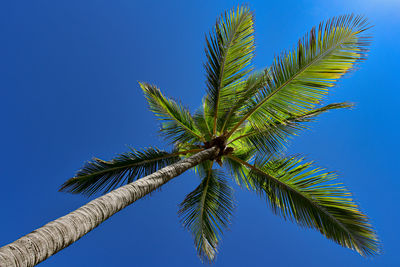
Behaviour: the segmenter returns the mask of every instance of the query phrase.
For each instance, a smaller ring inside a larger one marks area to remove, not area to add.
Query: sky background
[[[167,95],[181,100],[193,110],[199,106],[205,91],[204,52],[204,34],[210,30],[220,13],[242,2],[234,1],[123,1],[80,0],[58,1],[42,0],[38,1],[0,1],[0,143],[1,147],[0,160],[0,246],[7,244],[52,220],[62,216],[88,202],[86,197],[58,192],[59,186],[93,156],[108,159],[127,150],[127,145],[137,148],[152,146],[168,148],[157,133],[158,123],[149,111],[137,81],[156,83]],[[314,230],[303,229],[272,214],[263,200],[253,193],[235,187],[238,206],[230,230],[225,234],[215,266],[399,266],[399,190],[398,153],[400,149],[398,108],[400,97],[398,78],[400,27],[400,2],[395,0],[331,1],[263,1],[248,1],[256,16],[256,69],[261,69],[271,64],[274,55],[292,47],[314,25],[333,16],[350,13],[365,14],[374,26],[369,32],[373,37],[369,58],[359,66],[359,70],[343,79],[332,91],[325,103],[351,101],[357,103],[354,110],[341,110],[322,115],[312,128],[293,140],[289,153],[301,153],[321,166],[337,171],[369,217],[383,243],[383,255],[368,260],[326,239]],[[196,255],[191,235],[181,226],[177,215],[178,205],[200,180],[192,173],[188,172],[163,187],[161,191],[139,201],[117,214],[74,244],[45,261],[41,266],[203,266]]]

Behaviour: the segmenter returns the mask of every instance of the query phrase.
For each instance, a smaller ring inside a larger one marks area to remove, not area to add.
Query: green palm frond
[[[91,161],[87,162],[80,171],[77,172],[76,176],[66,181],[62,186],[60,190],[72,193],[81,193],[89,196],[101,191],[106,192],[110,191],[124,183],[129,183],[136,179],[150,174],[164,167],[177,162],[180,160],[180,155],[185,153],[174,152],[170,153],[160,150],[157,148],[146,148],[141,151],[133,149],[129,152],[121,154],[110,161],[105,161],[95,158]]]
[[[149,104],[150,109],[162,122],[161,132],[167,137],[165,138],[172,140],[173,143],[178,142],[187,142],[191,143],[196,141],[200,141],[204,139],[202,135],[196,127],[189,110],[173,100],[169,99],[163,95],[157,87],[146,83],[139,83]]]
[[[234,144],[237,142],[253,146],[260,152],[265,154],[265,156],[271,156],[277,154],[283,153],[286,149],[291,138],[297,135],[300,131],[309,128],[305,123],[311,121],[321,114],[335,109],[350,108],[354,105],[350,103],[344,102],[342,103],[334,103],[308,111],[300,115],[288,115],[284,121],[279,121],[273,120],[267,121],[257,127],[249,124],[235,137],[229,142]]]
[[[202,162],[196,166],[194,167],[194,171],[197,175],[199,178],[203,179],[203,178],[208,176],[210,171],[210,169],[212,169],[213,162],[209,160]]]
[[[253,57],[254,45],[254,40],[253,15],[249,8],[244,6],[238,6],[238,7],[224,13],[217,22],[213,30],[206,39],[206,54],[207,60],[205,67],[207,74],[207,92],[209,104],[213,119],[213,134],[215,134],[217,129],[217,119],[221,111],[231,103],[232,95],[235,91],[238,84],[242,83],[242,78],[249,73],[252,69],[250,65]]]
[[[288,145],[291,138],[297,135],[299,131],[307,128],[303,124],[295,122],[291,120],[288,120],[284,123],[277,123],[275,122],[262,124],[262,128],[260,128],[249,125],[242,134],[233,140],[234,145],[236,143],[245,144],[249,146],[253,146],[257,150],[257,154],[264,154],[265,156],[269,156],[283,153],[286,149]]]
[[[241,86],[237,86],[237,88],[230,101],[234,104],[229,104],[229,107],[223,115],[220,120],[222,125],[220,128],[221,133],[230,129],[237,123],[240,121],[242,115],[240,112],[243,108],[254,96],[257,92],[265,86],[266,81],[265,79],[266,75],[266,71],[259,72],[255,72],[248,76],[245,82],[242,83]]]
[[[253,181],[248,179],[249,170],[240,162],[235,160],[230,157],[224,157],[223,162],[226,167],[230,172],[236,184],[243,188],[251,189],[255,189]],[[235,158],[239,159],[243,162],[248,162],[252,160],[257,152],[256,147],[245,145],[240,145],[240,149],[236,148],[231,155]]]
[[[261,162],[257,162],[253,165],[243,163],[250,169],[249,179],[252,179],[257,188],[259,193],[266,196],[267,201],[274,212],[303,226],[316,229],[326,237],[345,247],[352,249],[364,256],[373,255],[379,253],[379,241],[368,220],[367,216],[360,211],[358,206],[353,200],[350,192],[342,184],[337,182],[336,174],[314,166],[313,162],[304,162],[303,158],[293,157],[289,158],[279,158]]]
[[[272,119],[280,121],[284,120],[288,114],[299,115],[308,111],[316,106],[328,92],[328,88],[334,86],[338,79],[351,70],[357,62],[365,58],[370,38],[362,34],[368,27],[366,20],[359,16],[350,15],[337,17],[320,24],[317,31],[314,27],[310,33],[300,40],[296,49],[276,58],[272,66],[268,71],[265,89],[259,91],[255,97],[248,104],[241,120],[231,130],[227,136],[231,136],[241,124],[247,120],[256,125]]]
[[[181,221],[185,227],[191,232],[194,238],[194,242],[200,258],[204,261],[212,262],[215,258],[217,252],[217,248],[222,236],[223,230],[228,228],[234,207],[233,195],[233,191],[226,182],[221,171],[212,169],[212,164],[210,164],[207,174],[203,179],[199,186],[195,190],[188,194],[180,205],[179,215],[181,216]]]
[[[342,108],[348,109],[354,107],[354,103],[345,102],[341,102],[339,103],[333,103],[319,108],[313,109],[304,113],[300,115],[296,116],[293,115],[288,118],[287,121],[294,122],[307,122],[312,121],[316,117],[321,114],[332,110],[339,109],[344,109]]]
[[[208,101],[204,97],[202,105],[199,109],[198,108],[194,114],[193,119],[196,126],[203,135],[206,140],[211,140],[213,136],[213,119],[208,105]]]

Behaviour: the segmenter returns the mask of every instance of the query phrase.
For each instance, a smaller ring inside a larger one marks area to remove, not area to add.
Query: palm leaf
[[[223,132],[230,129],[241,120],[241,112],[243,108],[254,96],[257,92],[265,86],[266,81],[265,79],[266,75],[266,71],[261,72],[255,72],[248,76],[245,82],[237,86],[237,88],[232,96],[231,102],[234,103],[229,105],[230,106],[221,118],[220,120],[222,124],[220,128],[222,133]]]
[[[290,158],[279,158],[261,162],[257,162],[253,165],[243,162],[250,170],[249,177],[255,184],[259,193],[266,196],[267,200],[273,211],[287,219],[294,221],[303,226],[316,229],[326,237],[345,247],[352,249],[364,256],[373,255],[379,253],[379,244],[378,239],[369,222],[367,216],[360,211],[358,206],[353,200],[350,192],[342,184],[337,182],[337,175],[331,172],[326,172],[322,169],[314,166],[312,162],[304,163],[304,158],[292,157]],[[239,158],[235,160],[240,162]]]
[[[159,148],[148,148],[141,151],[133,149],[129,152],[121,154],[110,161],[105,161],[95,158],[91,161],[87,162],[80,171],[77,172],[76,176],[66,181],[62,186],[60,190],[72,193],[82,193],[89,196],[100,191],[106,192],[110,191],[124,183],[129,183],[134,180],[150,174],[164,167],[177,162],[180,160],[180,153],[176,152],[169,153],[158,149]]]
[[[202,135],[196,127],[189,110],[173,100],[169,99],[163,95],[157,87],[146,83],[139,83],[149,104],[150,109],[162,122],[161,132],[174,143],[177,142],[187,142],[191,143],[197,141],[199,141],[203,139]]]
[[[248,175],[249,171],[242,163],[235,160],[230,157],[223,157],[223,162],[226,167],[230,172],[232,177],[233,177],[236,184],[243,188],[244,187],[248,189],[255,189],[253,181],[248,179]],[[235,158],[239,159],[243,162],[247,162],[252,160],[257,151],[254,146],[249,146],[246,144],[240,144],[240,148],[234,146],[232,147],[236,148],[231,155]]]
[[[300,115],[288,115],[284,121],[280,121],[272,120],[264,122],[264,124],[256,126],[249,124],[245,127],[243,129],[238,136],[234,138],[229,142],[234,144],[237,142],[255,147],[259,153],[263,153],[267,156],[271,156],[276,154],[283,153],[286,149],[291,138],[297,135],[301,130],[309,128],[305,123],[311,121],[321,114],[336,109],[349,108],[354,106],[350,103],[345,102],[341,103],[334,103],[308,111]]]
[[[276,58],[268,72],[265,89],[259,91],[255,97],[249,102],[242,118],[231,130],[227,136],[231,136],[241,124],[247,120],[254,124],[261,124],[268,120],[284,120],[288,114],[299,115],[308,111],[316,106],[328,92],[328,88],[334,86],[338,79],[351,70],[358,61],[365,59],[369,38],[363,35],[368,26],[366,20],[359,16],[355,17],[351,15],[337,17],[320,24],[317,31],[314,27],[310,33],[300,40],[296,49]]]
[[[193,119],[196,126],[203,135],[204,136],[206,140],[211,140],[213,136],[213,121],[210,110],[208,104],[208,102],[205,97],[202,102],[203,102],[203,104],[199,109],[198,108],[194,114]]]
[[[354,103],[345,102],[342,102],[338,103],[333,103],[319,108],[313,109],[302,114],[297,116],[293,115],[288,118],[287,121],[292,123],[297,122],[308,122],[312,121],[319,115],[326,112],[336,109],[341,109],[345,108],[348,109],[354,107]]]
[[[224,13],[217,22],[213,30],[206,39],[206,54],[207,60],[205,67],[207,74],[207,92],[210,109],[214,119],[213,130],[213,134],[216,134],[217,119],[221,111],[227,105],[231,104],[232,95],[237,85],[241,83],[241,79],[253,69],[249,66],[253,57],[254,46],[253,25],[253,16],[249,8],[244,6],[238,6],[238,7]]]
[[[212,262],[215,258],[218,246],[223,230],[228,228],[234,207],[232,190],[228,185],[223,177],[223,172],[212,169],[212,164],[209,164],[208,172],[200,184],[195,190],[188,194],[180,205],[179,215],[184,226],[193,234],[195,246],[198,252],[199,257],[204,261]]]

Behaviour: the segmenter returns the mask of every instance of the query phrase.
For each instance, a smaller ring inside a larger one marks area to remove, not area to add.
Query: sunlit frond
[[[318,108],[311,110],[299,115],[287,115],[286,119],[282,121],[270,120],[256,126],[249,124],[236,136],[232,136],[233,138],[230,142],[234,144],[238,143],[242,144],[246,144],[249,146],[253,146],[261,153],[266,154],[263,156],[271,156],[285,152],[291,138],[297,135],[300,131],[308,128],[307,122],[314,120],[320,114],[336,109],[349,108],[353,106],[353,104],[344,102],[342,103],[334,103]]]
[[[231,102],[226,110],[222,116],[220,116],[220,123],[223,125],[219,127],[221,134],[229,130],[236,124],[239,122],[243,114],[241,112],[244,107],[249,103],[256,93],[264,87],[266,83],[265,76],[266,78],[266,71],[262,71],[260,72],[255,72],[248,76],[245,82],[244,82],[238,86],[234,93],[232,93],[229,101]]]
[[[240,162],[233,160],[229,157],[224,157],[223,160],[224,166],[227,168],[237,185],[241,186],[240,187],[249,189],[252,188],[254,189],[254,185],[252,181],[248,179],[248,174],[249,172],[247,168]],[[232,146],[234,149],[231,155],[245,162],[251,161],[254,157],[257,152],[256,147],[246,144],[237,144],[237,147],[233,144]]]
[[[234,93],[238,84],[242,83],[242,78],[252,70],[250,64],[253,58],[254,44],[253,14],[247,6],[238,6],[238,7],[224,13],[217,22],[213,30],[206,39],[206,54],[207,60],[205,67],[207,74],[207,100],[211,110],[213,119],[213,134],[215,134],[217,129],[217,118],[224,110],[230,104],[231,94]]]
[[[202,105],[199,109],[197,109],[193,117],[194,122],[196,126],[203,135],[206,140],[211,140],[213,136],[213,118],[210,109],[208,105],[208,101],[204,97]]]
[[[146,83],[139,83],[148,101],[150,110],[162,121],[161,133],[163,134],[174,143],[177,142],[191,142],[200,141],[204,139],[200,131],[196,127],[192,117],[188,109],[187,109],[180,104],[164,96],[157,87]]]
[[[317,30],[313,28],[309,34],[299,41],[297,48],[276,58],[268,72],[265,89],[260,91],[248,104],[241,120],[229,131],[229,136],[233,134],[239,126],[247,120],[254,125],[262,124],[267,120],[275,120],[282,121],[290,114],[297,116],[308,111],[316,106],[328,92],[328,88],[334,86],[339,78],[352,69],[357,62],[365,58],[369,39],[362,34],[368,27],[366,20],[361,17],[352,15],[337,17],[320,24]]]
[[[316,117],[321,114],[329,111],[337,109],[350,108],[354,107],[353,103],[346,102],[343,102],[339,103],[333,103],[319,108],[313,109],[302,114],[297,116],[293,115],[288,117],[287,121],[294,122],[307,122],[312,121]]]

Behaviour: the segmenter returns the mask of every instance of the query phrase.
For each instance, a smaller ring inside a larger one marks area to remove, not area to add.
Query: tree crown
[[[369,39],[364,33],[369,27],[367,21],[363,17],[351,15],[340,16],[321,23],[300,40],[295,48],[276,57],[270,66],[261,71],[254,71],[252,64],[255,49],[254,38],[254,16],[248,6],[238,6],[222,14],[206,38],[206,94],[199,109],[191,114],[188,108],[176,101],[165,96],[155,85],[140,83],[150,109],[161,122],[160,133],[175,147],[171,153],[154,148],[135,150],[122,154],[110,161],[95,159],[89,162],[72,178],[63,185],[61,190],[90,195],[99,191],[108,191],[122,184],[151,173],[180,159],[214,146],[219,147],[219,154],[214,158],[195,167],[195,171],[202,179],[198,187],[186,196],[180,206],[179,214],[183,225],[192,232],[199,255],[203,260],[213,261],[224,229],[228,228],[234,208],[233,191],[227,180],[227,172],[238,185],[256,192],[265,198],[272,211],[300,225],[316,229],[328,238],[365,256],[379,253],[379,241],[368,220],[353,200],[351,194],[336,178],[336,174],[325,170],[299,156],[286,156],[285,150],[290,139],[295,136],[320,114],[331,110],[352,107],[351,103],[344,102],[320,105],[330,88],[345,74],[352,70],[366,55]],[[217,169],[215,163],[219,164],[224,169]]]

